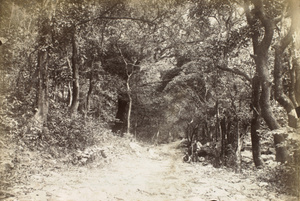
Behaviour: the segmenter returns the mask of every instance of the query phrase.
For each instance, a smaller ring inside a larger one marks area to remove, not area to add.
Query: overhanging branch
[[[105,16],[108,12],[115,8],[119,3],[117,3],[115,4],[99,16],[92,19],[89,19],[82,21],[75,25],[76,26],[82,25],[90,22],[102,19],[120,20],[127,20],[138,21],[146,23],[153,25],[156,24],[152,21],[150,21],[143,18],[137,18],[125,16]]]
[[[116,3],[109,8],[105,11],[99,16],[95,18],[86,20],[84,20],[75,25],[75,26],[79,26],[85,24],[89,22],[94,21],[104,16],[109,12],[115,8],[119,3],[120,5],[120,2],[118,2]]]
[[[127,20],[138,21],[146,23],[151,24],[153,25],[154,23],[153,22],[142,18],[138,18],[123,16],[100,16],[92,20],[94,21],[100,19],[104,19],[119,20]]]
[[[244,78],[248,81],[251,82],[252,80],[253,79],[244,72],[237,68],[230,68],[225,66],[217,65],[217,68],[224,71],[230,72],[243,77]]]

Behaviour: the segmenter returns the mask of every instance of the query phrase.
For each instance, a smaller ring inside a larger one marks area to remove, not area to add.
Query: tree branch
[[[264,36],[260,44],[260,48],[265,48],[263,49],[268,50],[271,44],[273,38],[274,30],[274,24],[272,20],[268,18],[265,12],[264,6],[262,0],[251,0],[254,5],[255,9],[255,13],[256,17],[260,20],[262,24],[265,29],[264,32]]]
[[[82,21],[75,25],[75,26],[79,26],[90,22],[93,21],[100,20],[98,19],[103,19],[120,20],[128,20],[139,21],[153,25],[156,24],[152,21],[150,21],[142,18],[138,18],[123,16],[117,17],[119,16],[105,16],[108,12],[112,10],[119,4],[121,3],[119,2],[118,2],[108,9],[103,13],[99,16],[92,19],[90,19]]]
[[[101,19],[105,19],[120,20],[127,20],[138,21],[150,24],[154,25],[152,24],[155,24],[151,21],[141,18],[128,17],[124,16],[119,17],[117,16],[101,16],[96,19],[93,20]]]
[[[75,26],[79,26],[87,23],[91,21],[94,21],[102,17],[108,13],[108,12],[112,10],[119,4],[121,3],[119,2],[116,3],[109,8],[105,11],[99,16],[95,18],[86,20],[84,20],[75,25]]]
[[[237,75],[239,75],[246,79],[247,81],[251,82],[252,80],[253,79],[244,72],[237,68],[230,68],[225,66],[217,65],[217,68],[221,70],[233,73]]]
[[[253,46],[254,47],[256,47],[259,45],[259,39],[258,41],[259,35],[259,33],[257,29],[255,28],[256,20],[254,17],[254,14],[251,13],[250,8],[250,3],[249,1],[251,0],[244,0],[244,8],[243,6],[245,13],[248,24],[250,27],[253,33],[251,37],[252,38]],[[254,48],[254,52],[255,52],[255,48]]]

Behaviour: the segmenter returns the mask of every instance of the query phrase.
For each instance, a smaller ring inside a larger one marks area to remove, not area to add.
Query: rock
[[[155,159],[160,159],[160,157],[155,151],[155,150],[150,148],[148,151],[149,153],[150,158]]]
[[[200,157],[198,158],[199,162],[204,162],[205,160],[205,158],[204,157]]]
[[[267,182],[261,182],[258,184],[260,187],[264,187],[268,186],[268,183]]]
[[[187,147],[189,143],[187,139],[183,138],[180,142],[178,146],[176,147],[179,148],[186,148]]]
[[[197,153],[198,157],[202,157],[202,158],[206,156],[208,156],[208,155],[207,151],[203,150],[199,150]]]
[[[275,149],[273,148],[268,148],[267,150],[263,150],[262,149],[261,154],[266,154],[267,155],[271,154],[275,154]]]
[[[261,157],[265,162],[271,160],[271,161],[275,161],[275,156],[273,155],[266,155],[262,154]]]
[[[104,151],[105,150],[101,150],[100,153],[103,158],[107,158],[107,156]]]
[[[141,146],[134,142],[130,142],[129,145],[134,152],[139,156],[141,156],[141,152],[142,148]]]
[[[279,163],[273,160],[269,160],[265,162],[266,165],[271,168],[275,168],[278,164]]]

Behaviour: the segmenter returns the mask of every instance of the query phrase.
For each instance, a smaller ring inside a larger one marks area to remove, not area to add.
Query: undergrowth
[[[269,164],[266,164],[264,168],[259,172],[258,177],[259,180],[269,183],[271,188],[275,188],[276,192],[288,194],[299,197],[300,199],[300,157],[299,140],[291,137],[288,137],[286,141],[289,153],[289,161],[282,163],[273,162]]]
[[[49,153],[55,157],[59,157],[66,154],[79,150],[83,150],[89,147],[99,143],[102,132],[106,129],[103,123],[95,121],[95,119],[87,117],[85,118],[83,115],[79,114],[75,117],[71,117],[68,113],[68,111],[60,110],[55,110],[50,112],[48,118],[47,123],[41,130],[37,127],[32,126],[25,129],[27,132],[20,135],[20,141],[24,143],[28,147],[31,149],[36,149],[44,151]]]
[[[45,153],[49,153],[55,157],[59,157],[77,150],[83,150],[100,142],[101,134],[107,130],[105,124],[99,120],[91,117],[85,117],[80,113],[74,117],[69,114],[68,109],[61,107],[51,108],[48,115],[47,122],[42,128],[33,121],[34,111],[30,110],[31,105],[24,106],[23,103],[14,98],[8,97],[2,97],[0,108],[2,115],[0,115],[0,125],[4,135],[9,138],[20,146],[32,150],[37,150]]]
[[[279,164],[274,167],[271,167],[267,166],[260,171],[258,176],[258,180],[263,181],[268,183],[269,188],[274,188],[271,190],[275,189],[277,192],[282,193],[293,195],[299,197],[300,195],[299,187],[300,183],[299,176],[300,170],[299,165],[293,164]]]

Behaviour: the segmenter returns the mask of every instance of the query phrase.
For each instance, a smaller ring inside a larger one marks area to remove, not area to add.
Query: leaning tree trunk
[[[45,122],[47,121],[48,109],[48,54],[46,50],[39,50],[38,55],[38,87],[37,102],[37,106],[38,110],[35,116],[40,126],[42,127]]]
[[[72,86],[72,101],[70,109],[70,112],[72,116],[76,116],[79,104],[79,71],[77,61],[77,54],[76,36],[76,31],[74,28],[74,32],[72,38],[72,79],[73,77]]]
[[[299,107],[300,103],[300,55],[299,58],[297,58],[293,59],[293,66],[295,74],[295,98]],[[299,48],[300,50],[300,47]]]
[[[300,102],[300,79],[299,56],[296,59],[295,55],[295,51],[299,50],[300,46],[300,42],[295,36],[300,33],[300,24],[299,20],[300,16],[300,12],[299,1],[295,0],[289,1],[291,10],[290,14],[292,19],[290,29],[288,33],[280,40],[277,43],[275,47],[274,77],[275,89],[275,97],[277,101],[280,105],[284,107],[288,115],[288,121],[290,126],[297,129],[298,120],[298,116],[295,109],[299,106]],[[290,77],[289,90],[290,96],[288,96],[284,93],[282,79],[282,66],[284,55],[284,51],[292,43],[292,51],[290,52],[290,56],[292,59],[289,64],[290,68]]]
[[[300,16],[300,5],[299,0],[291,0],[291,5],[292,27],[290,27],[294,30],[293,37],[293,47],[292,45],[293,51],[293,67],[295,70],[296,79],[295,80],[295,97],[299,107],[300,103],[300,36],[300,20],[299,22]]]
[[[280,128],[280,126],[276,120],[272,110],[270,102],[271,92],[271,88],[272,84],[269,77],[270,77],[268,66],[268,52],[272,42],[274,33],[274,22],[267,15],[264,8],[264,4],[262,0],[258,0],[254,1],[250,1],[255,5],[252,13],[250,9],[249,1],[245,1],[245,9],[247,20],[253,32],[252,36],[252,40],[254,53],[253,57],[255,61],[256,67],[256,72],[260,80],[261,89],[260,98],[259,102],[261,110],[261,115],[270,129],[273,130]],[[276,161],[282,162],[287,160],[287,148],[283,145],[285,140],[282,135],[276,134],[278,135],[274,135],[274,143],[276,150]],[[262,36],[256,26],[256,25],[259,20],[263,29],[263,34]],[[259,39],[263,36],[262,41]]]
[[[257,71],[260,78],[262,91],[261,89],[260,102],[261,114],[267,125],[271,130],[279,129],[281,127],[277,121],[272,111],[271,104],[270,105],[271,89],[271,82],[269,79],[269,71],[267,62],[268,62],[267,52],[267,48],[263,48],[259,47],[256,52],[257,52],[256,63]],[[275,134],[273,135],[274,139],[274,143],[276,152],[276,161],[281,162],[285,162],[287,159],[288,155],[286,146],[284,144],[285,140],[282,134]]]
[[[293,86],[291,86],[292,91],[290,91],[291,95],[290,96],[294,104],[298,107],[300,106],[300,58],[296,59],[297,58],[293,58],[291,64],[290,64],[292,69],[290,70],[292,75],[292,79],[290,80],[294,80],[292,82]],[[299,48],[300,50],[300,47]]]
[[[282,106],[283,106],[286,111],[288,115],[288,122],[289,126],[293,127],[297,127],[297,119],[296,114],[294,110],[297,105],[296,101],[293,102],[292,99],[285,94],[283,89],[282,74],[282,65],[284,56],[283,54],[287,46],[291,43],[292,39],[292,34],[291,29],[288,34],[281,40],[279,41],[275,47],[275,52],[274,71],[274,75],[275,93],[275,97],[278,103]],[[294,97],[294,77],[290,77],[292,78],[290,84],[290,94],[293,94]],[[293,72],[289,75],[293,76]]]
[[[297,110],[297,119],[298,117],[296,124],[297,129],[300,129],[300,36],[300,20],[299,22],[300,14],[300,8],[299,1],[297,0],[291,0],[292,6],[291,5],[292,10],[292,29],[294,29],[293,37],[293,41],[292,50],[293,48],[292,55],[292,64],[294,71],[294,76],[295,74],[294,81],[294,94]]]

